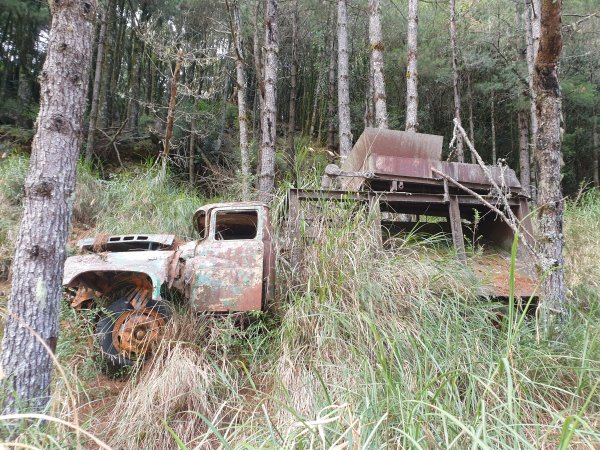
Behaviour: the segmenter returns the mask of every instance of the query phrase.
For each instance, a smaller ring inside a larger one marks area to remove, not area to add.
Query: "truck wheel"
[[[113,371],[132,366],[139,362],[143,362],[157,347],[161,339],[165,324],[169,317],[167,306],[164,302],[150,300],[144,309],[135,310],[126,298],[121,298],[111,303],[101,315],[96,327],[96,334],[102,358],[107,364],[109,371]]]

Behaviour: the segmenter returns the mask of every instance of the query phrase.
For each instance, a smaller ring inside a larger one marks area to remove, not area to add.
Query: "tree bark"
[[[100,92],[102,75],[102,71],[104,59],[104,46],[107,23],[107,12],[108,8],[104,8],[102,12],[100,29],[98,39],[93,88],[92,98],[89,119],[85,160],[86,162],[90,162],[93,154],[95,133],[97,125],[99,105]]]
[[[58,320],[62,290],[62,278],[71,213],[71,200],[75,185],[77,161],[82,141],[83,122],[87,94],[96,8],[96,0],[52,2],[52,23],[49,35],[47,56],[41,75],[41,99],[29,170],[25,185],[25,194],[22,219],[18,236],[13,268],[12,287],[2,345],[2,372],[4,376],[4,413],[12,413],[19,407],[35,411],[41,411],[48,402],[51,378],[52,358],[31,332],[36,332],[50,349],[55,350],[58,334]]]
[[[526,55],[528,71],[529,92],[530,100],[530,155],[534,165],[533,170],[530,170],[531,178],[531,192],[532,198],[535,204],[537,195],[535,187],[538,169],[537,166],[536,148],[538,140],[538,119],[536,111],[536,92],[534,88],[535,70],[535,61],[539,46],[540,32],[540,0],[524,0],[525,6],[526,49]]]
[[[598,116],[594,114],[593,123],[592,136],[593,158],[593,180],[595,188],[600,189],[599,164],[600,145],[598,133]]]
[[[190,126],[189,153],[188,166],[189,181],[190,188],[194,189],[196,176],[195,169],[195,157],[196,135],[196,118],[192,116]]]
[[[330,60],[328,76],[328,106],[327,110],[328,114],[328,128],[327,145],[328,149],[331,153],[335,153],[335,145],[336,119],[335,108],[336,100],[335,96],[336,92],[336,63],[337,59],[336,46],[334,37],[332,36],[330,47]]]
[[[320,71],[318,68],[317,78],[317,82],[314,95],[310,126],[309,131],[309,135],[311,139],[314,137],[315,129],[316,127],[317,117],[319,113],[319,103],[321,96],[322,82],[323,78],[321,76]]]
[[[418,39],[418,0],[408,0],[408,22],[407,45],[406,93],[406,120],[405,127],[406,131],[414,132],[418,132],[418,91],[417,87],[418,83],[417,59]]]
[[[388,128],[388,117],[386,99],[384,73],[384,63],[383,54],[384,48],[381,25],[381,13],[379,0],[369,0],[369,33],[371,56],[371,65],[374,95],[373,101],[375,110],[375,126],[379,128]]]
[[[563,316],[566,306],[563,249],[564,245],[563,232],[563,213],[564,205],[561,187],[561,176],[560,172],[561,160],[560,122],[561,98],[557,68],[562,48],[561,16],[562,0],[542,0],[541,15],[540,43],[535,62],[534,88],[538,130],[536,154],[539,168],[538,189],[538,214],[539,234],[538,241],[543,259],[539,268],[541,272],[546,275],[541,287],[543,301],[542,310],[547,323],[553,315]]]
[[[171,83],[171,90],[167,116],[165,135],[163,144],[162,163],[162,170],[161,174],[163,178],[165,177],[170,149],[170,143],[173,132],[175,108],[176,106],[177,89],[180,75],[183,53],[182,49],[179,49]]]
[[[490,121],[491,127],[492,161],[492,165],[497,164],[497,157],[496,138],[495,115],[495,103],[494,92],[492,89],[491,95],[491,99]]]
[[[351,151],[352,147],[351,121],[349,87],[349,62],[348,41],[347,18],[347,0],[338,0],[338,21],[337,25],[338,37],[338,106],[339,153],[342,159],[346,158]]]
[[[275,170],[276,119],[277,93],[278,39],[277,11],[278,7],[277,0],[266,0],[265,23],[265,43],[264,86],[264,93],[262,123],[261,164],[261,171],[259,177],[259,196],[261,201],[269,204],[272,199],[274,190]]]
[[[288,125],[287,144],[286,142],[288,161],[289,165],[293,168],[295,164],[295,142],[294,138],[296,125],[296,107],[297,85],[297,45],[298,9],[298,0],[294,0],[292,24],[292,49],[290,73],[290,91],[289,104]]]
[[[473,106],[473,101],[471,81],[470,73],[467,73],[467,82],[468,96],[469,118],[469,138],[474,147],[475,146],[474,133],[474,129]],[[471,162],[476,164],[476,158],[471,154]]]
[[[237,99],[238,105],[239,140],[241,163],[242,185],[242,193],[244,201],[249,200],[249,189],[250,167],[248,149],[248,120],[246,100],[247,94],[247,86],[245,64],[243,49],[242,32],[238,1],[234,0],[231,5],[226,0],[226,4],[230,15],[230,26],[233,39],[235,54],[236,76]]]
[[[520,182],[522,187],[528,195],[530,192],[530,166],[529,143],[529,131],[527,113],[524,111],[519,111],[517,116],[518,120],[519,139],[520,171]]]
[[[450,29],[451,47],[452,59],[453,79],[454,101],[454,116],[460,125],[461,124],[460,113],[461,105],[459,85],[458,54],[456,40],[456,21],[455,0],[450,0]],[[458,162],[464,162],[463,138],[459,133],[456,140],[456,155]]]

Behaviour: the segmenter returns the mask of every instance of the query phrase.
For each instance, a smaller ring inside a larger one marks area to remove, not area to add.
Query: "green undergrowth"
[[[498,304],[477,298],[478,281],[458,263],[444,236],[423,237],[413,233],[390,240],[383,250],[375,244],[372,212],[351,202],[316,206],[302,215],[300,247],[288,239],[285,224],[285,192],[282,188],[272,207],[277,236],[278,274],[276,302],[267,313],[222,317],[194,315],[180,305],[174,312],[162,344],[147,364],[131,376],[119,394],[102,403],[89,382],[98,368],[89,349],[90,327],[70,325],[59,341],[58,355],[68,377],[59,374],[49,414],[79,425],[112,448],[187,449],[213,448],[318,449],[328,448],[487,449],[594,448],[600,445],[600,367],[599,318],[600,274],[595,256],[600,249],[600,195],[588,194],[567,207],[565,219],[566,261],[569,284],[570,318],[559,338],[547,335],[534,317],[524,317],[519,311],[507,317],[499,316]],[[126,174],[101,182],[90,170],[82,170],[74,210],[88,209],[90,232],[172,231],[181,236],[189,234],[190,215],[203,200],[171,185],[158,185],[142,172]],[[19,442],[45,448],[60,448],[60,441],[76,447],[78,435],[68,426],[38,424],[21,433]],[[80,408],[71,407],[70,392],[74,392]],[[313,187],[318,181],[316,176],[302,183]],[[84,444],[92,445],[89,437],[80,437]]]

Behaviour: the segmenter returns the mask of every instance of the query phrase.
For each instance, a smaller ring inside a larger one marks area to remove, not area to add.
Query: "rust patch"
[[[477,277],[482,283],[482,295],[491,295],[499,297],[508,297],[510,293],[510,270],[511,262],[510,257],[497,254],[486,254],[475,257],[469,261],[468,265]],[[522,264],[517,261],[515,269],[514,282],[514,293],[515,297],[528,298],[534,294],[537,284],[536,279],[529,274],[530,270],[526,265]]]
[[[134,359],[151,354],[154,349],[160,340],[165,324],[165,318],[158,312],[150,307],[143,310],[130,310],[123,313],[116,321],[113,329],[112,340],[114,347],[125,356],[130,359]]]

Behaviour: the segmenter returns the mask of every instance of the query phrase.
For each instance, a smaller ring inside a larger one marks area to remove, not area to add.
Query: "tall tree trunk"
[[[262,126],[261,159],[261,171],[259,177],[260,200],[267,203],[271,202],[274,190],[275,166],[276,122],[277,88],[278,40],[277,11],[278,7],[277,0],[266,0],[265,23],[265,48],[264,81],[264,92]]]
[[[453,79],[454,101],[454,116],[460,125],[461,124],[460,113],[461,107],[461,103],[459,85],[458,57],[458,53],[456,41],[456,21],[455,0],[450,0],[450,29],[451,47],[452,59]],[[458,162],[464,162],[464,158],[463,141],[462,136],[458,132],[456,142],[456,155]]]
[[[112,102],[111,83],[111,79],[113,74],[112,67],[115,61],[115,57],[116,27],[116,9],[115,0],[109,0],[106,7],[108,11],[106,19],[106,29],[104,39],[104,53],[102,69],[102,74],[99,105],[99,118],[96,127],[103,128],[110,125],[110,110],[109,106]]]
[[[327,110],[328,114],[328,130],[327,145],[328,149],[331,153],[335,153],[335,146],[336,116],[335,112],[336,76],[336,63],[337,59],[336,46],[333,35],[330,44],[330,61],[328,75],[328,106]]]
[[[244,200],[249,200],[249,191],[250,167],[248,149],[248,120],[246,100],[247,96],[247,86],[245,65],[243,49],[242,32],[238,1],[234,0],[231,5],[226,0],[226,4],[229,10],[230,16],[230,26],[233,39],[235,54],[236,76],[236,81],[238,108],[239,140],[241,163],[242,185],[242,194]]]
[[[598,116],[594,114],[593,123],[592,137],[593,157],[593,180],[595,188],[600,189],[599,165],[599,161],[600,145],[598,133]]]
[[[139,117],[140,105],[139,100],[141,68],[141,60],[143,52],[143,44],[137,36],[134,28],[132,28],[131,33],[133,42],[132,47],[130,63],[129,82],[129,100],[127,114],[129,120],[128,125],[129,130],[135,134],[138,132]]]
[[[220,123],[218,129],[218,135],[214,145],[214,151],[219,152],[221,148],[224,134],[227,123],[226,124],[227,114],[227,104],[229,96],[229,92],[231,85],[231,81],[230,72],[227,68],[229,65],[229,61],[225,59],[224,64],[225,70],[222,71],[225,73],[225,80],[223,89],[222,104]]]
[[[495,117],[495,103],[494,92],[492,89],[491,96],[491,100],[490,121],[491,127],[492,159],[492,163],[494,166],[497,162],[496,134]]]
[[[369,61],[368,77],[367,79],[365,97],[365,110],[363,119],[364,123],[364,127],[374,127],[375,124],[374,119],[374,106],[373,101],[375,96],[374,92],[372,61]]]
[[[469,110],[469,138],[474,147],[475,146],[474,133],[474,129],[473,106],[473,98],[472,93],[471,78],[470,73],[467,73],[468,104]],[[471,153],[471,163],[477,163],[475,156]]]
[[[1,371],[4,375],[4,413],[15,412],[19,406],[28,410],[41,411],[48,402],[52,367],[52,358],[43,344],[55,351],[58,335],[58,319],[62,294],[62,278],[71,213],[71,202],[75,184],[77,161],[82,142],[83,120],[85,112],[96,10],[96,0],[52,2],[52,23],[49,35],[47,56],[41,76],[41,95],[37,131],[32,144],[32,153],[28,175],[25,184],[25,196],[13,267],[12,287],[2,345],[2,364]],[[38,341],[31,331],[36,333],[45,343]]]
[[[342,159],[346,158],[352,148],[351,120],[349,88],[349,62],[348,41],[347,18],[347,0],[338,0],[338,21],[337,25],[338,37],[338,108],[339,152]]]
[[[524,0],[525,6],[526,49],[526,54],[528,73],[530,104],[530,154],[534,167],[530,172],[531,176],[531,193],[532,199],[536,204],[537,190],[535,187],[537,184],[536,180],[538,171],[537,166],[536,148],[538,140],[538,119],[536,109],[536,92],[534,88],[535,70],[535,61],[539,46],[540,34],[540,0]]]
[[[561,102],[560,89],[557,68],[562,48],[561,14],[562,0],[542,0],[540,42],[535,61],[534,87],[538,129],[536,154],[539,168],[538,189],[538,216],[539,232],[538,241],[543,260],[540,265],[541,272],[546,274],[542,287],[544,316],[548,319],[553,315],[562,315],[565,311],[565,290],[563,249],[564,245],[563,234],[563,214],[564,204],[562,195],[560,170],[561,162],[560,120]]]
[[[182,49],[179,49],[171,83],[170,99],[168,109],[162,156],[162,169],[161,174],[163,178],[166,176],[167,166],[170,149],[170,143],[173,132],[175,110],[178,84],[180,75],[183,53]]]
[[[316,127],[317,117],[319,113],[319,103],[321,99],[321,93],[323,78],[320,73],[320,69],[317,69],[317,82],[314,95],[310,126],[309,131],[309,135],[311,139],[314,137],[315,129]]]
[[[256,113],[254,114],[253,131],[253,136],[257,144],[257,167],[256,171],[259,176],[262,171],[262,126],[264,109],[263,105],[264,103],[265,91],[263,71],[264,60],[262,48],[260,42],[260,36],[259,19],[261,0],[256,0],[254,13],[253,30],[253,56],[255,72],[256,86],[256,90],[258,93],[258,105],[256,101],[257,96],[255,94],[254,111],[258,108],[258,124],[256,120]]]
[[[107,23],[107,12],[108,8],[104,8],[101,17],[101,23],[98,38],[97,50],[96,55],[95,72],[91,105],[89,119],[86,150],[85,155],[85,161],[89,162],[92,158],[94,147],[95,133],[97,125],[102,72],[104,57],[104,46]]]
[[[418,128],[418,91],[417,87],[418,83],[417,58],[418,38],[418,0],[408,0],[408,23],[407,46],[406,92],[406,122],[405,127],[406,131],[417,132]]]
[[[21,111],[17,115],[16,125],[22,128],[30,128],[31,121],[27,114],[33,96],[32,89],[32,75],[31,73],[32,57],[29,51],[24,51],[20,56],[18,75],[17,97]]]
[[[371,56],[371,64],[374,94],[375,120],[375,126],[379,128],[388,128],[388,119],[385,88],[383,52],[384,48],[381,25],[381,21],[380,0],[369,0],[369,33]]]
[[[290,75],[290,89],[289,106],[288,125],[287,142],[286,144],[289,164],[292,169],[295,165],[295,143],[294,139],[296,124],[296,113],[297,79],[297,45],[298,7],[298,0],[294,0],[292,24],[292,49]]]
[[[529,139],[529,131],[527,113],[524,111],[519,111],[517,115],[518,121],[519,138],[520,180],[521,186],[528,195],[530,192],[530,172]]]
[[[189,180],[190,188],[194,189],[195,185],[196,174],[195,163],[195,157],[196,135],[196,117],[191,117],[190,130],[189,151],[188,164]]]

